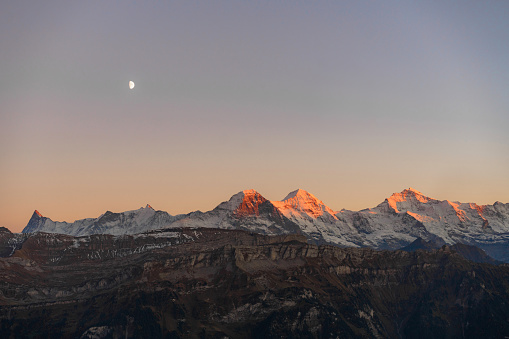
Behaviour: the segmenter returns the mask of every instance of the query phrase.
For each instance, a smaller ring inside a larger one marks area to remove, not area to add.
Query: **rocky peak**
[[[260,193],[253,189],[249,189],[240,192],[232,196],[229,200],[222,203],[215,208],[221,210],[225,210],[233,212],[233,216],[234,215],[238,217],[242,216],[255,215],[259,215],[258,206],[268,200],[263,197]]]
[[[409,252],[413,252],[417,250],[433,250],[438,249],[445,245],[446,243],[441,238],[437,237],[430,237],[431,239],[427,241],[423,239],[419,236],[417,239],[408,245],[402,248],[401,249],[401,250]]]
[[[26,227],[23,229],[22,233],[29,233],[33,232],[40,231],[40,227],[44,224],[47,219],[47,218],[43,217],[41,213],[39,211],[35,210],[32,215]]]
[[[291,192],[281,201],[285,201],[287,200],[296,198],[307,199],[315,199],[316,201],[316,197],[305,190],[299,189],[296,190]]]
[[[412,200],[417,200],[425,203],[435,199],[433,199],[423,195],[422,193],[412,188],[409,188],[404,190],[400,193],[396,193],[392,194],[389,200],[392,200],[396,202],[400,202]]]
[[[45,218],[42,215],[39,211],[35,210],[33,213],[29,222],[30,224],[30,220],[33,224],[33,222],[37,222],[41,221],[41,219]]]
[[[11,234],[12,233],[8,228],[4,227],[0,227],[0,233],[7,233]]]
[[[237,207],[234,211],[234,215],[239,216],[247,216],[254,215],[259,216],[259,206],[263,203],[267,201],[263,196],[254,190],[246,190],[242,192],[243,196],[242,199]]]

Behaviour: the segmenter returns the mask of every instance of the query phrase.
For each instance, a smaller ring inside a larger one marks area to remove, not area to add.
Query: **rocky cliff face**
[[[71,236],[39,233],[30,235],[10,257],[0,258],[0,336],[4,338],[27,337],[152,337],[316,337],[502,337],[509,334],[509,267],[501,265],[478,264],[465,259],[448,246],[433,251],[380,251],[364,248],[341,248],[333,246],[308,244],[303,236],[269,236],[233,230],[182,228],[125,236],[97,235],[76,238]]]
[[[4,227],[0,227],[0,257],[6,257],[11,255],[16,251],[14,250],[20,249],[23,243],[30,235],[28,234],[14,234]]]

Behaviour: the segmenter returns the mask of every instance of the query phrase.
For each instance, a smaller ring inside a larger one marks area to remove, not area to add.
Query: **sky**
[[[509,1],[64,1],[19,1],[0,3],[0,225],[20,233],[35,209],[55,221],[67,221],[98,216],[107,210],[118,212],[135,209],[146,205],[175,214],[210,210],[239,191],[253,188],[269,200],[280,200],[297,188],[307,190],[335,210],[372,208],[394,193],[412,187],[433,198],[485,204],[509,200]],[[130,79],[137,85],[132,91],[127,87]]]

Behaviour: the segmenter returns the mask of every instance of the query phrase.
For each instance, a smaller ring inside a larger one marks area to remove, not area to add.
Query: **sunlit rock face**
[[[392,195],[376,207],[357,211],[343,210],[336,212],[309,192],[299,189],[290,193],[282,201],[270,201],[254,190],[245,190],[234,195],[227,201],[221,203],[211,211],[205,212],[200,211],[174,216],[162,211],[156,211],[150,205],[136,210],[119,213],[107,212],[97,218],[78,220],[72,223],[62,222],[55,222],[36,211],[22,233],[45,232],[75,235],[106,234],[122,235],[169,227],[203,227],[245,230],[270,235],[295,233],[304,235],[312,242],[318,244],[332,244],[348,247],[370,247],[378,249],[397,249],[408,245],[418,238],[428,241],[438,238],[448,244],[461,243],[479,246],[496,259],[509,262],[509,205],[498,202],[493,205],[478,205],[474,203],[464,203],[433,199],[424,195],[415,189],[410,188]]]
[[[27,234],[11,255],[0,259],[0,337],[130,338],[203,337],[217,338],[278,337],[348,338],[385,337],[503,337],[508,334],[509,270],[507,266],[475,263],[464,258],[479,252],[471,248],[456,249],[448,245],[426,251],[378,251],[366,248],[341,248],[337,246],[309,244],[303,235],[267,236],[251,232],[208,228],[162,230],[133,235],[93,235],[80,237],[43,233]],[[6,241],[16,236],[9,232],[2,239]]]
[[[223,202],[211,211],[205,212],[194,212],[180,218],[170,227],[204,227],[245,230],[265,234],[278,234],[301,233],[299,226],[295,223],[284,216],[278,208],[270,201],[254,190],[245,190],[234,195],[227,201]]]

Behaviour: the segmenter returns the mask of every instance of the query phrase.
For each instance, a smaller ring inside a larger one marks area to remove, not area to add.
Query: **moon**
[[[129,89],[133,89],[135,87],[135,83],[133,81],[129,81]]]

